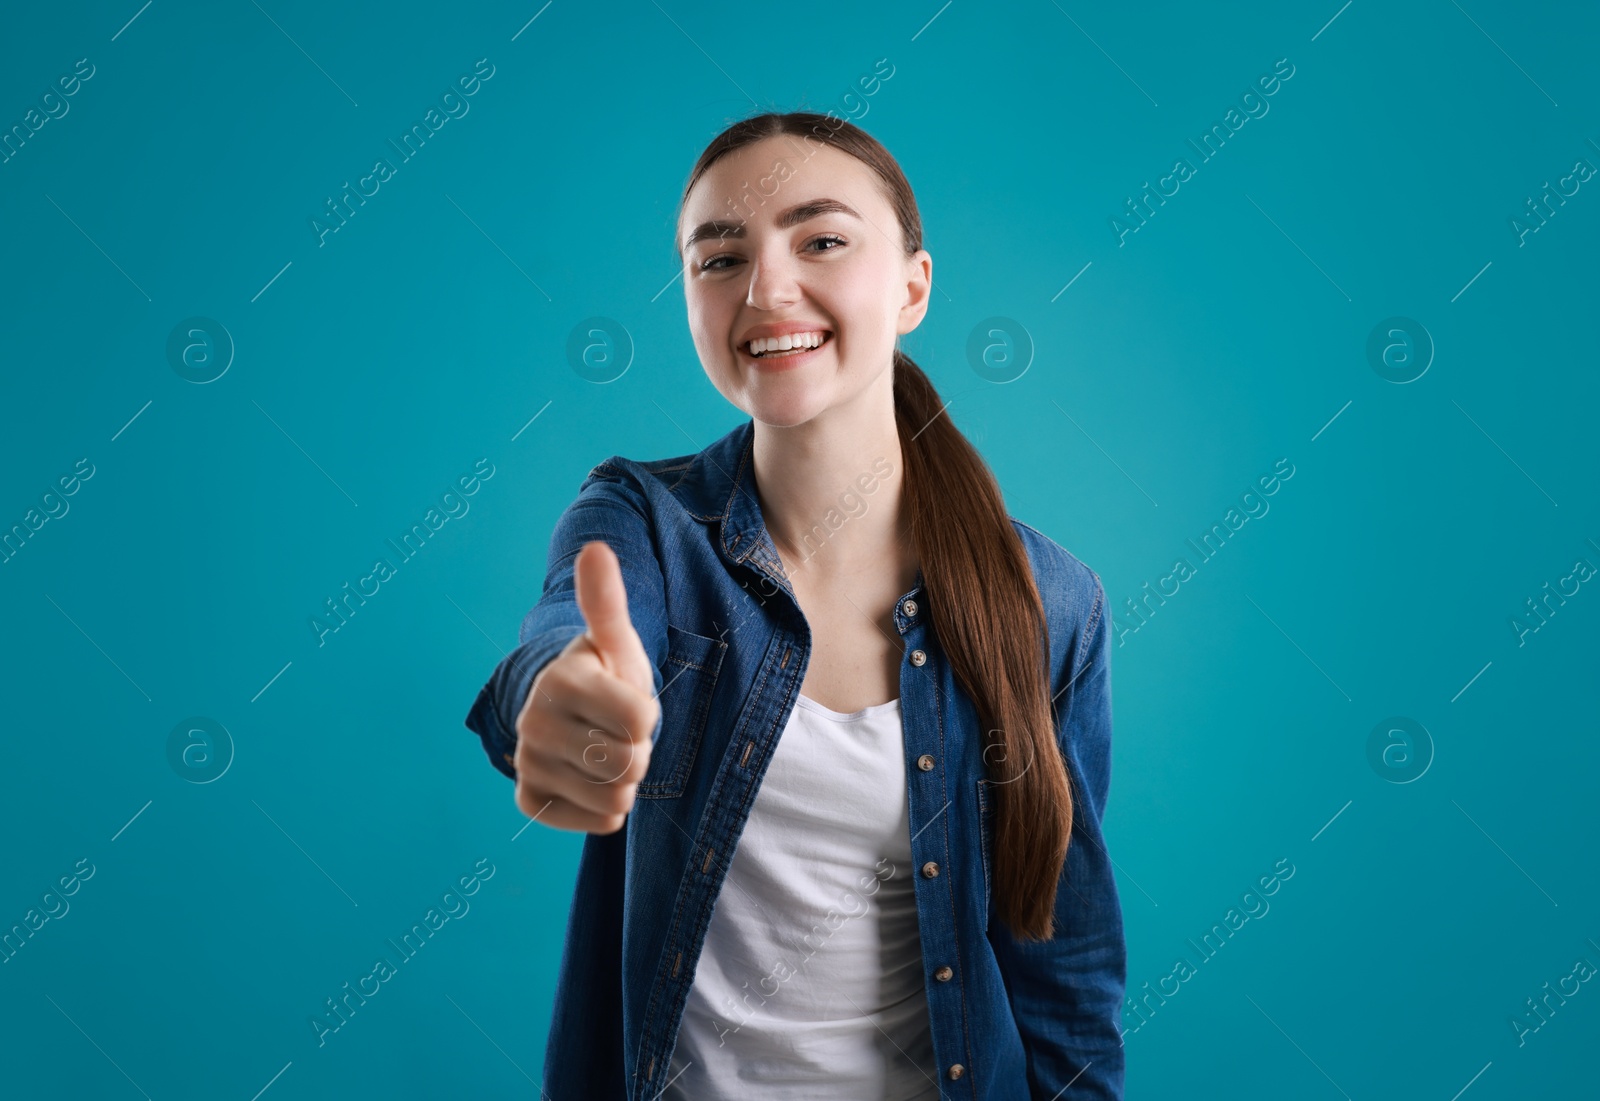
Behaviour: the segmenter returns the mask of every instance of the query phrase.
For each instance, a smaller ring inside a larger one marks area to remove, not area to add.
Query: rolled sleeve
[[[1126,982],[1126,953],[1121,910],[1111,862],[1100,830],[1110,781],[1111,686],[1103,585],[1094,577],[1096,596],[1082,636],[1073,650],[1080,658],[1067,691],[1061,740],[1074,798],[1074,827],[1055,902],[1055,937],[1047,942],[1019,943],[998,926],[991,939],[1010,997],[1014,1017],[1027,1050],[1030,1093],[1041,1101],[1083,1101],[1123,1097],[1124,1059],[1119,1023]]]
[[[464,722],[467,728],[478,734],[491,763],[504,775],[515,779],[516,722],[539,671],[587,629],[575,595],[575,559],[586,543],[604,540],[619,560],[631,620],[651,660],[656,694],[661,690],[667,649],[664,582],[646,499],[609,460],[593,469],[580,487],[578,496],[557,521],[550,540],[542,596],[521,622],[519,645],[501,660],[477,696]],[[659,719],[652,740],[660,733]]]

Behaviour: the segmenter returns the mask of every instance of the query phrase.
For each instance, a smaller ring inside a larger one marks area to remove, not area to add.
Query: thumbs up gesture
[[[652,663],[630,619],[622,574],[616,555],[603,540],[585,543],[574,564],[577,602],[587,628],[537,674],[518,717],[515,759],[517,805],[525,814],[553,828],[607,835],[621,829],[634,803],[637,787],[647,772],[652,747],[651,736],[661,712],[655,696]]]

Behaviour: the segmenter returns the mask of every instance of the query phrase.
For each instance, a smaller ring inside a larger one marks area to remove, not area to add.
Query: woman
[[[566,937],[546,1057],[545,1088],[551,1098],[1112,1098],[1123,1091],[1119,1025],[1126,966],[1120,906],[1100,828],[1109,781],[1110,683],[1104,591],[1096,574],[1047,537],[1009,516],[989,468],[948,417],[927,377],[896,345],[927,312],[932,270],[912,192],[898,165],[876,140],[840,118],[797,112],[761,115],[731,125],[701,154],[684,192],[677,233],[691,333],[708,378],[749,420],[698,453],[644,463],[615,456],[594,468],[554,528],[542,597],[466,719],[533,819],[586,836]]]

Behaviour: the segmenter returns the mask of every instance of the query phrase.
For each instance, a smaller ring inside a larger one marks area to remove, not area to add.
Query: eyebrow
[[[829,198],[820,198],[799,203],[780,211],[775,220],[778,228],[787,229],[823,214],[838,213],[861,219],[860,215],[852,208],[843,202]],[[684,247],[686,251],[702,239],[713,238],[722,239],[730,237],[739,238],[746,236],[745,221],[710,220],[701,224],[689,234]]]

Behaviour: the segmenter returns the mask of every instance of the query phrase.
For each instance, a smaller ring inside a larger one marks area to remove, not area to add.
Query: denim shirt
[[[522,621],[519,646],[499,663],[465,719],[497,769],[514,779],[515,723],[537,672],[586,629],[574,595],[574,558],[588,540],[604,540],[619,557],[630,617],[652,662],[660,710],[648,770],[623,828],[610,835],[586,835],[571,903],[546,1052],[544,1092],[553,1101],[640,1101],[658,1096],[676,1072],[674,1045],[717,896],[776,743],[796,704],[812,653],[812,636],[763,520],[752,475],[753,421],[745,422],[697,454],[645,463],[615,456],[594,467],[554,527],[541,599]],[[997,794],[985,776],[979,718],[931,629],[921,571],[892,614],[903,649],[899,678],[910,822],[913,878],[935,1065],[922,1068],[945,1098],[1057,1101],[1122,1097],[1124,1065],[1119,1023],[1125,984],[1125,947],[1119,898],[1101,831],[1110,773],[1111,693],[1104,589],[1096,573],[1042,533],[1010,517],[1028,555],[1045,610],[1056,735],[1075,797],[1073,834],[1054,902],[1056,933],[1050,942],[1019,944],[996,917],[991,891]]]

